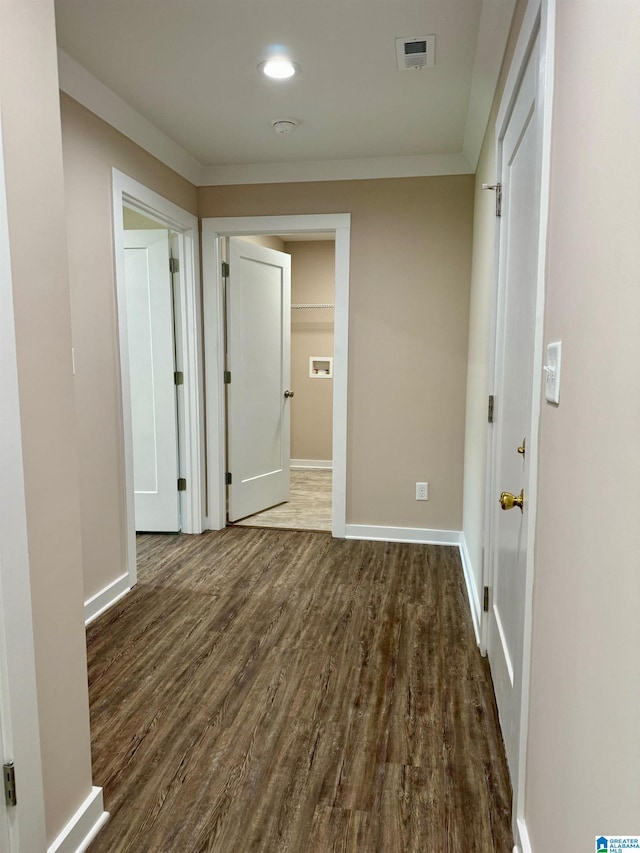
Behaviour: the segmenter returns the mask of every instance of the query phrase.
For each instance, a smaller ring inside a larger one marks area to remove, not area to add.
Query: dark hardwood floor
[[[454,548],[331,539],[328,534],[236,528],[200,536],[139,536],[139,584],[129,595],[90,626],[87,633],[95,785],[102,785],[111,819],[89,849],[94,853],[124,851],[243,853],[247,851],[425,853],[506,853],[512,850],[510,788],[488,667],[476,649],[458,553]]]

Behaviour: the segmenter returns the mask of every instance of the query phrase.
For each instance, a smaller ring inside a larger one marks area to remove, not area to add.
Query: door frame
[[[207,411],[208,529],[217,530],[226,527],[226,403],[223,377],[225,341],[221,241],[224,237],[322,232],[335,233],[335,271],[333,436],[332,536],[344,539],[346,530],[347,409],[348,393],[348,339],[349,303],[350,213],[334,214],[209,218],[202,219],[203,297]]]
[[[29,560],[16,347],[13,302],[13,289],[1,135],[0,129],[0,264],[3,271],[0,280],[0,463],[3,487],[0,491],[0,725],[2,729],[2,762],[12,760],[16,763],[18,806],[6,810],[10,848],[11,852],[44,850],[46,846],[44,795],[41,755]]]
[[[524,814],[525,799],[526,757],[530,685],[533,593],[538,481],[539,427],[541,411],[541,399],[546,269],[550,186],[551,134],[552,125],[555,35],[555,0],[529,0],[501,99],[496,122],[496,181],[501,183],[502,167],[502,144],[519,88],[534,41],[539,36],[538,96],[540,108],[540,122],[539,151],[541,156],[539,218],[537,262],[533,372],[531,379],[532,408],[527,450],[530,462],[527,526],[527,549],[523,635],[522,680],[520,699],[519,755],[517,779],[512,779],[515,849],[523,852],[531,850]],[[483,585],[489,587],[491,600],[492,596],[495,553],[495,518],[498,511],[496,497],[502,489],[497,481],[496,464],[498,456],[497,431],[489,428],[487,438],[484,538],[486,544],[483,565]],[[501,311],[504,305],[504,289],[500,281],[501,223],[498,219],[494,252],[494,275],[489,382],[490,394],[494,394],[502,367]],[[482,653],[487,652],[490,612],[482,612],[480,631]]]
[[[133,462],[133,448],[126,307],[123,226],[123,204],[177,233],[180,265],[178,277],[180,316],[176,318],[175,341],[178,366],[184,372],[184,384],[177,387],[180,475],[187,478],[188,490],[179,493],[182,532],[196,534],[205,530],[205,512],[203,371],[201,337],[201,312],[199,280],[199,238],[197,217],[118,170],[112,169],[114,245],[121,394],[123,420],[124,474],[124,507],[126,538],[125,575],[123,579],[123,592],[137,582]]]

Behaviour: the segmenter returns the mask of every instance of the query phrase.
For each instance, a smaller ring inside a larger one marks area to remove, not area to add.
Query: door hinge
[[[224,384],[231,384],[231,372],[229,371],[224,371]]]
[[[169,267],[171,275],[179,272],[179,258],[170,257],[169,262]]]
[[[15,806],[17,803],[16,784],[15,777],[15,770],[13,762],[8,762],[3,765],[4,788],[6,805],[11,806]]]
[[[502,204],[502,184],[499,182],[493,185],[482,183],[482,190],[491,190],[495,191],[496,195],[496,199],[495,214],[497,217],[501,217]]]
[[[483,591],[483,612],[489,612],[489,586],[484,586]]]
[[[228,278],[230,273],[229,263],[226,262],[222,262],[222,277],[224,278]]]
[[[493,424],[494,420],[494,395],[489,395],[488,400],[488,422]]]
[[[179,491],[186,491],[187,489],[187,482],[186,478],[178,478],[177,484],[178,490]]]
[[[226,473],[225,478],[225,484],[228,485],[232,485],[232,474],[230,473]]]
[[[184,383],[184,375],[182,371],[175,371],[174,374],[174,384],[177,385],[183,385]]]

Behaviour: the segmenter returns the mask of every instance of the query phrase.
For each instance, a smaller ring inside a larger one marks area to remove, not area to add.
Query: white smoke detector
[[[427,35],[414,37],[400,38],[395,38],[398,70],[404,71],[415,70],[421,70],[424,68],[433,67],[435,63],[435,35]]]
[[[280,135],[289,134],[293,132],[298,125],[298,121],[290,118],[278,119],[272,121],[271,124],[275,132]]]

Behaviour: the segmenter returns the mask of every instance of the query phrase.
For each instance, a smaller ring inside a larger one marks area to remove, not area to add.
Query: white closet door
[[[125,260],[126,304],[133,442],[136,531],[175,532],[180,530],[178,482],[179,471],[176,396],[174,374],[174,341],[172,292],[169,262],[169,235],[167,229],[125,231]]]

